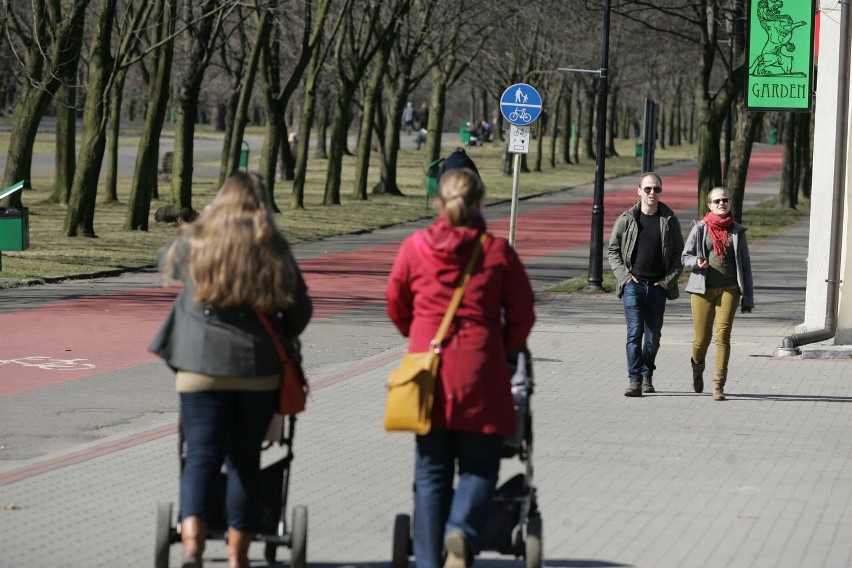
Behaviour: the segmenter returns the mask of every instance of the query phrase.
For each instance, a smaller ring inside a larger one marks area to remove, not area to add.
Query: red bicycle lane
[[[39,307],[0,315],[0,397],[153,362],[157,359],[147,351],[147,346],[169,310],[177,288],[145,288],[91,298],[62,301]],[[300,261],[315,307],[315,318],[326,318],[369,305],[383,303],[386,280],[399,245],[397,241],[345,252],[333,253]],[[526,265],[534,265],[536,259],[588,244],[590,236],[592,197],[518,214],[516,230],[516,248]],[[696,203],[696,170],[691,170],[664,178],[663,201],[677,212],[694,212]],[[753,182],[778,174],[780,167],[780,149],[773,148],[753,154],[748,181]],[[636,201],[635,185],[606,193],[604,227],[607,232],[617,216]],[[489,230],[497,235],[508,236],[508,217],[489,219]]]

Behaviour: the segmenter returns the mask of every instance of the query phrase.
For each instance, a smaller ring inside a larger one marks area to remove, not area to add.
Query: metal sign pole
[[[509,240],[510,246],[515,247],[515,232],[519,195],[519,176],[521,165],[521,153],[515,153],[513,160],[513,177],[512,196],[510,213]]]
[[[509,243],[514,249],[515,243],[515,234],[519,193],[519,177],[521,165],[521,154],[529,153],[531,134],[531,129],[530,125],[536,121],[541,113],[543,106],[541,96],[536,89],[526,83],[517,83],[506,89],[501,96],[500,103],[501,112],[510,125],[507,146],[507,153],[514,153],[513,166],[513,183],[509,230]]]

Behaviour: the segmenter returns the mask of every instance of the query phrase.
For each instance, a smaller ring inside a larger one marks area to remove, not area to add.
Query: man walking
[[[641,174],[638,190],[639,202],[619,216],[614,225],[608,247],[608,258],[618,284],[617,293],[623,300],[627,329],[626,347],[629,387],[624,394],[629,397],[641,397],[643,393],[655,393],[652,381],[667,299],[678,299],[678,279],[683,269],[681,258],[684,242],[679,221],[671,209],[659,200],[662,189],[662,179],[652,171]]]

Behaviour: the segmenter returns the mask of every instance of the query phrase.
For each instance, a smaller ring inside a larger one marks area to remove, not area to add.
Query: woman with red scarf
[[[727,378],[732,324],[739,303],[742,313],[750,313],[754,306],[751,265],[747,241],[744,227],[735,221],[731,212],[729,196],[724,188],[716,187],[708,193],[708,213],[694,225],[686,242],[682,257],[683,266],[693,269],[685,289],[691,294],[691,308],[695,332],[691,357],[693,390],[697,393],[704,392],[703,372],[705,368],[705,358],[712,336],[715,322],[716,358],[715,362],[713,400],[725,400],[724,388]]]

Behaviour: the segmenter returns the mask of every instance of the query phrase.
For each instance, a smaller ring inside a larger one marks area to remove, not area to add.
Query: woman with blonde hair
[[[260,515],[260,446],[277,404],[281,369],[276,350],[258,317],[258,312],[268,315],[290,355],[299,353],[298,337],[312,316],[312,304],[304,281],[284,235],[276,228],[264,184],[258,175],[236,172],[229,176],[210,205],[192,222],[180,228],[177,238],[161,256],[161,267],[166,278],[183,281],[184,287],[175,300],[170,314],[148,349],[160,356],[176,373],[176,386],[180,400],[181,425],[187,449],[180,484],[180,526],[185,568],[201,567],[207,521],[216,507],[216,483],[223,461],[227,467],[228,568],[248,567],[248,549]]]
[[[404,337],[408,337],[410,352],[426,351],[434,337],[462,275],[466,261],[481,241],[482,248],[452,324],[441,345],[441,360],[435,388],[431,431],[416,437],[413,550],[418,568],[439,568],[445,553],[444,568],[462,568],[471,564],[479,544],[498,476],[504,437],[514,435],[515,420],[509,373],[506,364],[506,350],[522,348],[534,322],[533,293],[521,260],[505,239],[487,234],[481,210],[485,189],[477,173],[467,167],[445,170],[440,176],[436,200],[440,216],[432,225],[409,236],[400,247],[386,289],[388,315]],[[452,489],[457,468],[458,486]]]
[[[715,360],[713,400],[725,400],[724,388],[727,380],[731,331],[738,303],[742,313],[751,313],[754,306],[752,273],[749,250],[744,227],[734,220],[727,191],[720,186],[709,191],[707,204],[710,211],[703,218],[695,223],[687,239],[682,256],[683,265],[691,267],[692,271],[685,289],[691,294],[691,306],[695,335],[692,345],[691,363],[693,388],[696,393],[703,393],[705,360],[715,325],[716,356]]]

